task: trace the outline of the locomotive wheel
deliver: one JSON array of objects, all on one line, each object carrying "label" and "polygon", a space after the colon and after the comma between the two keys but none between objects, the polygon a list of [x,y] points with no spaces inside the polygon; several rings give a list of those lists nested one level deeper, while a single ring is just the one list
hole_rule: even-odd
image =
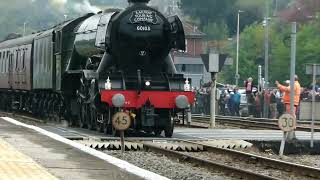
[{"label": "locomotive wheel", "polygon": [[91,109],[90,110],[88,114],[89,116],[88,129],[92,130],[96,130],[97,126],[96,127],[97,119],[97,113],[95,109],[89,105],[89,108],[87,109]]},{"label": "locomotive wheel", "polygon": [[80,111],[80,120],[79,124],[81,128],[86,128],[87,126],[87,105],[82,103],[81,102]]},{"label": "locomotive wheel", "polygon": [[162,132],[163,131],[158,129],[154,131],[155,135],[156,136],[160,136]]},{"label": "locomotive wheel", "polygon": [[103,114],[98,113],[97,116],[96,123],[96,127],[97,131],[102,133],[103,131],[104,133],[105,125],[105,115]]},{"label": "locomotive wheel", "polygon": [[117,130],[112,126],[112,136],[116,137],[120,136],[120,132]]},{"label": "locomotive wheel", "polygon": [[165,137],[172,137],[174,128],[174,119],[169,112],[169,118],[168,116],[166,126],[164,131],[165,135]]}]

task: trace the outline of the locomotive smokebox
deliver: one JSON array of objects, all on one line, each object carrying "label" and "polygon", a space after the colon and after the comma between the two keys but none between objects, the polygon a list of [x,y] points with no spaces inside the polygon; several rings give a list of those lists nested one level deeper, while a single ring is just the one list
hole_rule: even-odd
[{"label": "locomotive smokebox", "polygon": [[124,11],[114,16],[109,24],[108,28],[106,44],[107,44],[108,50],[115,60],[119,68],[123,70],[128,74],[136,74],[137,70],[141,69],[143,73],[159,73],[166,63],[162,60],[168,56],[173,44],[170,38],[170,34],[172,31],[171,25],[165,16],[158,11],[146,5],[149,0],[130,0],[129,2],[134,4]]}]

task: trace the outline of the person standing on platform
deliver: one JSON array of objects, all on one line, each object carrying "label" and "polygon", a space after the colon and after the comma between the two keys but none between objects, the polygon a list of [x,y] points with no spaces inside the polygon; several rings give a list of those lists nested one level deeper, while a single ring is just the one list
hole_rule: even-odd
[{"label": "person standing on platform", "polygon": [[225,107],[226,101],[225,100],[226,98],[226,94],[225,96],[224,90],[223,90],[220,96],[218,101],[219,107],[219,111],[220,115],[226,116],[224,115],[226,115],[225,111]]},{"label": "person standing on platform", "polygon": [[[290,107],[290,86],[286,86],[282,85],[277,81],[276,80],[276,84],[279,89],[283,94],[284,92],[283,101],[285,105],[286,111],[288,113],[290,113],[291,112]],[[297,110],[298,105],[299,107],[300,99],[301,87],[299,82],[298,81],[298,77],[299,76],[295,75],[294,90],[294,111],[296,116]]]},{"label": "person standing on platform", "polygon": [[255,87],[253,83],[253,81],[252,77],[249,77],[247,81],[244,82],[244,86],[246,90],[246,94],[247,96],[251,94],[253,90],[253,87]]},{"label": "person standing on platform", "polygon": [[236,116],[240,116],[239,109],[240,111],[240,104],[241,96],[239,92],[238,93],[238,88],[235,88],[234,90],[234,94],[232,98],[233,98],[233,102],[234,106],[233,105],[234,110],[233,111],[235,115]]},{"label": "person standing on platform", "polygon": [[247,105],[248,111],[248,115],[251,116],[254,114],[254,109],[255,99],[253,93],[253,87],[255,87],[253,82],[253,78],[251,77],[250,76],[247,80],[247,81],[244,82],[244,86],[246,91]]},{"label": "person standing on platform", "polygon": [[273,89],[270,94],[270,107],[271,117],[272,119],[276,119],[277,117],[277,106],[276,91],[278,90],[274,89]]},{"label": "person standing on platform", "polygon": [[230,95],[229,98],[228,103],[228,107],[230,115],[230,116],[234,116],[234,112],[235,114],[234,109],[234,99],[233,95],[234,97],[234,92],[230,92],[229,95]]}]

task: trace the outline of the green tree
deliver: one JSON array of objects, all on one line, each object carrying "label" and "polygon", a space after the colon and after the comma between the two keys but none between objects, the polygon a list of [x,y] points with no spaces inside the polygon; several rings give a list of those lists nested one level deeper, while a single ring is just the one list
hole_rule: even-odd
[{"label": "green tree", "polygon": [[[290,54],[291,50],[290,43],[290,28],[291,28],[290,24],[279,20],[275,20],[271,23],[270,32],[270,43],[269,66],[269,80],[271,87],[276,80],[283,82],[285,80],[290,79]],[[262,69],[264,70],[264,29],[261,23],[254,23],[253,25],[247,26],[241,34],[240,39],[239,64],[239,72],[241,76],[240,81],[240,87],[242,81],[249,77],[253,77],[257,81],[258,64],[262,65]],[[300,77],[300,81],[303,86],[309,86],[311,82],[311,77],[305,74],[305,64],[310,63],[319,63],[320,55],[320,19],[309,23],[301,24],[298,26],[297,39],[296,68],[296,74]],[[235,66],[235,62],[232,67],[225,67],[219,77],[220,81],[229,83],[234,82]],[[231,56],[235,60],[236,54],[236,48],[235,43],[227,50]]]},{"label": "green tree", "polygon": [[218,40],[224,40],[228,38],[228,33],[229,31],[227,25],[224,23],[219,23],[209,22],[208,24],[204,26],[203,30],[206,34],[206,39],[211,40],[213,39]]}]

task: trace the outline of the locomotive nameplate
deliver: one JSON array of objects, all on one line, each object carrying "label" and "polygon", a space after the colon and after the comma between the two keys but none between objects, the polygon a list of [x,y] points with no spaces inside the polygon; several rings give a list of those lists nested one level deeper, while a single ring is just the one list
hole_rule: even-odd
[{"label": "locomotive nameplate", "polygon": [[137,11],[133,11],[130,18],[130,22],[133,24],[140,23],[142,23],[157,24],[158,22],[157,16],[155,11],[147,10],[135,10]]},{"label": "locomotive nameplate", "polygon": [[278,125],[281,130],[285,132],[293,131],[296,127],[296,121],[295,117],[290,114],[284,114],[279,118],[278,123]]},{"label": "locomotive nameplate", "polygon": [[130,127],[131,123],[131,119],[128,113],[123,112],[119,112],[115,114],[112,119],[112,123],[114,128],[120,131],[122,131],[126,130]]}]

